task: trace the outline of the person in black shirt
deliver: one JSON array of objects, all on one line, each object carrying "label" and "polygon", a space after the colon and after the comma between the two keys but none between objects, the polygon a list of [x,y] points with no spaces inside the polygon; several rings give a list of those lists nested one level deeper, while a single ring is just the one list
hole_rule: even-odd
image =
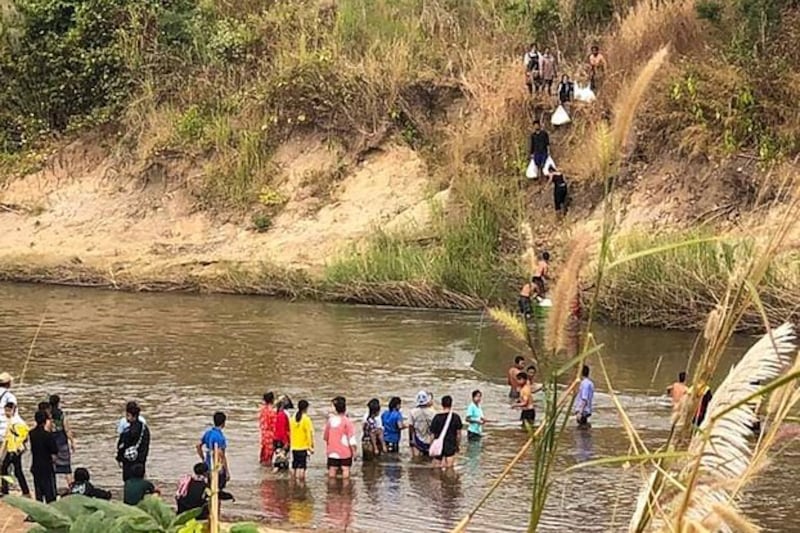
[{"label": "person in black shirt", "polygon": [[204,520],[208,518],[208,467],[204,462],[200,462],[194,465],[193,475],[185,475],[179,482],[176,497],[177,510],[179,514],[192,509],[201,508],[202,510],[197,519]]},{"label": "person in black shirt", "polygon": [[562,105],[568,104],[573,99],[574,95],[574,84],[569,79],[568,75],[563,75],[558,89],[559,102]]},{"label": "person in black shirt", "polygon": [[36,426],[29,434],[30,447],[32,458],[31,471],[33,476],[35,496],[37,501],[48,503],[55,501],[56,497],[56,481],[54,467],[54,463],[58,450],[53,434],[46,429],[48,418],[47,412],[40,410],[35,413]]},{"label": "person in black shirt", "polygon": [[[430,430],[435,440],[438,439],[444,431],[444,437],[442,451],[442,455],[434,458],[436,462],[442,469],[453,468],[455,465],[455,456],[459,449],[460,438],[463,425],[460,416],[452,411],[452,397],[448,395],[442,398],[441,403],[443,412],[436,414],[433,418],[430,424]],[[448,425],[448,418],[451,418]]]},{"label": "person in black shirt", "polygon": [[541,127],[541,124],[537,119],[534,123],[534,130],[530,137],[529,150],[530,156],[537,168],[537,177],[541,173],[549,155],[549,147],[550,145],[548,133]]},{"label": "person in black shirt", "polygon": [[77,468],[74,473],[74,481],[70,489],[69,494],[72,495],[78,494],[97,499],[110,500],[112,496],[110,491],[98,488],[93,486],[90,481],[90,475],[88,470],[84,468]]},{"label": "person in black shirt", "polygon": [[564,175],[554,165],[550,165],[545,169],[545,173],[549,176],[549,182],[553,184],[554,200],[554,206],[556,213],[563,215],[567,213],[568,203],[568,187]]},{"label": "person in black shirt", "polygon": [[122,468],[124,482],[132,477],[133,465],[142,464],[142,475],[145,476],[145,467],[150,445],[150,432],[148,427],[140,418],[140,408],[136,402],[127,402],[125,418],[129,425],[123,430],[118,439],[116,460]]}]

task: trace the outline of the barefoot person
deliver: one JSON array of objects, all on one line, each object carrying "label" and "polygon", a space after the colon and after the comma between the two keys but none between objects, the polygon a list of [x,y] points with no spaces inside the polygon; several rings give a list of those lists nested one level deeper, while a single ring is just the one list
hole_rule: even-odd
[{"label": "barefoot person", "polygon": [[509,369],[507,373],[507,382],[510,388],[509,393],[509,398],[512,400],[517,400],[520,395],[520,386],[517,378],[518,374],[522,372],[525,364],[525,358],[522,356],[517,356],[514,360],[514,364]]},{"label": "barefoot person", "polygon": [[582,366],[582,378],[580,383],[577,397],[575,401],[575,412],[578,425],[579,428],[586,428],[590,427],[589,419],[592,415],[593,399],[595,387],[593,381],[589,378],[590,370],[588,365]]},{"label": "barefoot person", "polygon": [[329,416],[324,428],[323,439],[326,444],[328,478],[335,478],[340,470],[344,480],[349,478],[354,456],[357,451],[357,441],[353,424],[346,415],[346,399],[340,395],[331,400],[334,412]]}]

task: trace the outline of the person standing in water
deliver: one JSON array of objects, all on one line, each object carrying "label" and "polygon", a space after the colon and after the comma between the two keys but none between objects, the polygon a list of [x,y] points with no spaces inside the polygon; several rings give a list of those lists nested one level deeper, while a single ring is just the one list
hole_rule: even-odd
[{"label": "person standing in water", "polygon": [[56,479],[54,467],[58,452],[58,448],[52,432],[48,431],[46,427],[48,416],[45,411],[40,410],[35,413],[35,428],[29,433],[29,440],[32,458],[31,465],[31,472],[33,476],[34,491],[36,500],[45,503],[50,503],[56,500],[57,493],[56,488]]},{"label": "person standing in water", "polygon": [[309,406],[308,400],[300,400],[298,404],[298,409],[294,416],[290,419],[290,443],[292,454],[292,477],[305,482],[308,457],[313,454],[314,448],[314,430],[312,422],[307,413]]},{"label": "person standing in water", "polygon": [[323,439],[326,444],[328,478],[335,478],[340,469],[343,478],[347,480],[350,476],[350,471],[357,448],[357,441],[353,424],[346,415],[346,398],[337,395],[332,401],[333,413],[329,416],[324,428]]},{"label": "person standing in water", "polygon": [[381,420],[383,428],[383,436],[386,446],[387,453],[398,453],[401,433],[405,426],[403,422],[403,416],[401,410],[402,400],[398,397],[391,397],[388,408],[381,416]]},{"label": "person standing in water", "polygon": [[472,392],[472,401],[468,407],[466,413],[466,420],[468,424],[467,433],[468,441],[480,441],[483,434],[483,426],[485,425],[486,421],[481,405],[482,399],[482,393],[479,389]]},{"label": "person standing in water", "polygon": [[259,414],[260,444],[260,454],[259,459],[261,464],[265,466],[271,466],[272,464],[275,446],[275,435],[277,419],[277,413],[274,407],[275,396],[273,392],[268,392],[263,395],[263,403],[260,409]]},{"label": "person standing in water", "polygon": [[219,473],[219,481],[218,490],[223,490],[231,478],[229,466],[227,458],[227,440],[224,432],[227,416],[222,412],[215,412],[213,415],[213,427],[209,428],[202,436],[200,441],[196,446],[196,452],[199,458],[204,461],[209,471],[213,470],[213,466],[214,451],[218,449],[221,466]]},{"label": "person standing in water", "polygon": [[507,373],[507,382],[510,388],[509,393],[509,399],[516,400],[520,397],[520,386],[517,379],[518,374],[522,372],[525,365],[525,358],[522,356],[517,356],[514,360],[514,364],[509,369]]},{"label": "person standing in water", "polygon": [[383,428],[380,410],[380,402],[377,398],[373,398],[367,404],[367,412],[365,415],[362,426],[362,454],[365,462],[371,461],[383,454],[386,449],[384,438]]},{"label": "person standing in water", "polygon": [[443,436],[442,454],[433,458],[437,466],[440,466],[442,470],[455,468],[455,457],[459,450],[459,445],[461,438],[461,432],[463,425],[460,416],[452,411],[452,396],[446,395],[441,400],[442,412],[435,415],[431,423],[431,431],[435,440]]},{"label": "person standing in water", "polygon": [[667,388],[667,394],[669,395],[672,402],[673,409],[677,408],[680,402],[687,392],[688,388],[686,385],[686,371],[681,371],[678,375],[678,380]]},{"label": "person standing in water", "polygon": [[49,399],[50,411],[52,419],[52,426],[53,436],[58,447],[58,452],[55,464],[55,475],[65,475],[68,487],[72,482],[71,454],[74,452],[74,437],[65,414],[59,405],[61,400],[59,395],[53,394]]},{"label": "person standing in water", "polygon": [[273,459],[274,472],[285,471],[289,469],[290,422],[287,410],[293,408],[291,400],[285,395],[280,397],[277,404],[274,439],[274,461]]},{"label": "person standing in water", "polygon": [[537,389],[534,382],[536,370],[534,366],[529,366],[527,371],[517,375],[517,379],[520,389],[520,397],[512,407],[520,409],[520,419],[525,430],[534,427],[536,414],[535,410],[534,395],[541,387]]},{"label": "person standing in water", "polygon": [[582,378],[579,387],[574,410],[579,428],[586,428],[591,427],[588,419],[592,416],[593,400],[595,387],[593,382],[589,377],[590,369],[588,365],[584,365],[581,372]]},{"label": "person standing in water", "polygon": [[433,439],[431,432],[431,423],[436,413],[433,408],[433,400],[431,394],[421,389],[416,396],[416,407],[410,412],[409,427],[409,439],[413,457],[428,457],[430,445]]}]

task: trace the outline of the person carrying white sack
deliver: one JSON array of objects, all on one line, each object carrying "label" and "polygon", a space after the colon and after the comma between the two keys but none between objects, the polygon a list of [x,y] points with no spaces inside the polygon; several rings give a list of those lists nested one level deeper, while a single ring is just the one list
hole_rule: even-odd
[{"label": "person carrying white sack", "polygon": [[530,135],[529,150],[530,162],[526,171],[526,178],[532,179],[538,178],[544,167],[549,156],[549,149],[550,143],[549,138],[549,134],[542,128],[539,120],[534,120],[534,132]]}]

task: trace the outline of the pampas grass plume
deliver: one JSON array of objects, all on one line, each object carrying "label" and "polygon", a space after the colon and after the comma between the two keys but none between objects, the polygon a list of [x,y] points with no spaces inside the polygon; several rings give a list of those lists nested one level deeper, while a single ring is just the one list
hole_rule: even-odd
[{"label": "pampas grass plume", "polygon": [[545,346],[548,352],[558,352],[566,347],[566,332],[573,304],[578,295],[580,279],[580,272],[588,256],[591,243],[591,236],[587,233],[582,233],[573,239],[570,247],[571,251],[559,275],[552,293],[552,307],[548,315],[545,332]]}]

